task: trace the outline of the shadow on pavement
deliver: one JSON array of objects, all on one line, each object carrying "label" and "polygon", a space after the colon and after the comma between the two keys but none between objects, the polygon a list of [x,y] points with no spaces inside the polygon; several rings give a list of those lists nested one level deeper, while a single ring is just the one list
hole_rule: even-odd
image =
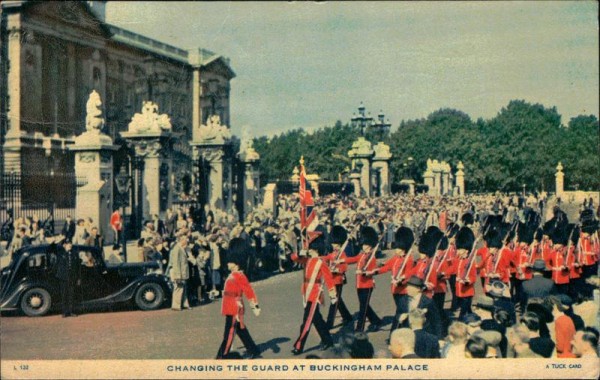
[{"label": "shadow on pavement", "polygon": [[286,337],[281,337],[279,338],[274,338],[266,342],[259,344],[258,345],[259,350],[262,354],[263,353],[269,350],[270,350],[274,353],[278,353],[282,350],[279,346],[279,344],[287,342],[291,340],[290,338]]}]

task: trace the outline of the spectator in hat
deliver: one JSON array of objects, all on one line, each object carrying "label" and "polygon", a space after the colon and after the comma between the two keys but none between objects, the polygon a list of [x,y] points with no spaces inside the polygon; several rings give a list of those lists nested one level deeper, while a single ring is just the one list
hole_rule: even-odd
[{"label": "spectator in hat", "polygon": [[407,328],[401,328],[393,331],[390,338],[389,350],[393,358],[402,359],[414,359],[419,357],[415,352],[415,344],[416,340],[415,333],[411,329]]},{"label": "spectator in hat", "polygon": [[544,273],[547,269],[545,260],[539,259],[534,262],[532,267],[533,273],[533,277],[529,280],[524,281],[522,287],[523,298],[521,302],[522,307],[528,304],[529,299],[536,297],[544,298],[552,294],[556,294],[557,292],[556,286],[552,280],[544,277]]},{"label": "spectator in hat", "polygon": [[555,350],[555,343],[548,337],[540,337],[540,320],[537,314],[530,312],[526,312],[521,319],[521,323],[529,330],[529,345],[531,350],[537,354],[545,358],[549,358],[552,357]]},{"label": "spectator in hat", "polygon": [[576,332],[574,324],[571,318],[565,314],[567,307],[563,305],[560,299],[555,296],[550,296],[549,299],[552,305],[552,312],[554,319],[554,334],[556,345],[557,357],[562,358],[570,358],[575,357],[571,351],[571,342]]},{"label": "spectator in hat", "polygon": [[186,291],[187,281],[189,278],[189,269],[186,249],[188,245],[188,235],[180,235],[177,242],[171,250],[170,255],[168,272],[174,287],[172,298],[172,310],[178,311],[182,310],[182,306],[185,309],[190,309]]},{"label": "spectator in hat", "polygon": [[508,294],[507,285],[500,281],[495,281],[490,284],[489,290],[489,295],[494,301],[494,308],[505,310],[508,314],[511,326],[516,322],[516,313],[515,306],[510,297],[505,296]]},{"label": "spectator in hat", "polygon": [[598,358],[598,351],[597,353],[599,338],[599,333],[597,329],[591,327],[587,327],[581,331],[577,331],[572,341],[572,350],[576,357],[581,358],[587,357]]},{"label": "spectator in hat", "polygon": [[[416,276],[411,276],[407,283],[408,305],[408,312],[418,309],[426,310],[425,315],[426,319],[424,324],[423,329],[431,334],[435,335],[438,339],[442,337],[441,325],[441,319],[435,303],[429,298],[423,295],[422,289],[423,291],[424,284],[422,280]],[[403,327],[408,327],[408,314],[403,314],[400,318]]]},{"label": "spectator in hat", "polygon": [[415,309],[408,313],[409,325],[415,334],[415,353],[422,358],[440,358],[440,349],[438,337],[424,330],[423,327],[426,320],[426,310],[420,309]]}]

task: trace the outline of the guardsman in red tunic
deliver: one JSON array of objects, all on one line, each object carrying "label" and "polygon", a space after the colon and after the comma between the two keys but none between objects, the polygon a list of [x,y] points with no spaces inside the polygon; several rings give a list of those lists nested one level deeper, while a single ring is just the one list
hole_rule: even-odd
[{"label": "guardsman in red tunic", "polygon": [[456,243],[458,262],[457,266],[456,289],[457,303],[460,310],[459,317],[460,320],[467,314],[472,312],[471,307],[475,284],[477,277],[475,261],[476,257],[474,253],[471,255],[475,241],[474,235],[472,231],[469,227],[461,227],[456,236]]},{"label": "guardsman in red tunic", "polygon": [[382,323],[381,319],[370,306],[370,298],[375,285],[372,273],[376,268],[377,264],[375,256],[379,238],[378,240],[377,232],[371,227],[363,227],[361,230],[362,252],[355,256],[345,260],[347,264],[357,263],[356,270],[356,280],[357,292],[359,303],[359,314],[357,323],[355,329],[356,332],[363,332],[367,317],[370,322],[369,331],[377,331]]},{"label": "guardsman in red tunic", "polygon": [[[444,312],[444,306],[447,289],[447,277],[446,273],[447,269],[447,261],[445,260],[445,256],[448,252],[449,244],[448,238],[443,235],[438,244],[437,251],[434,256],[433,263],[434,261],[434,267],[435,279],[429,276],[425,282],[426,292],[433,286],[433,299],[443,319],[446,315]],[[446,332],[446,329],[442,330]]]},{"label": "guardsman in red tunic", "polygon": [[495,280],[499,280],[505,284],[507,289],[510,285],[510,278],[509,267],[512,256],[512,251],[503,245],[503,234],[508,228],[506,225],[499,228],[491,228],[486,235],[486,239],[489,250],[489,254],[485,265],[485,271],[486,275],[485,288],[487,294],[491,288],[491,283]]},{"label": "guardsman in red tunic", "polygon": [[348,265],[343,262],[347,257],[344,249],[348,247],[352,244],[348,239],[348,234],[344,227],[340,226],[333,226],[331,233],[333,252],[322,258],[329,266],[335,286],[337,295],[337,302],[334,304],[330,304],[327,320],[327,324],[330,330],[333,328],[335,317],[338,309],[342,317],[344,325],[351,323],[353,319],[352,315],[348,310],[342,298],[342,293],[343,287],[346,282],[346,273]]},{"label": "guardsman in red tunic", "polygon": [[485,284],[485,273],[486,275],[485,268],[485,264],[490,253],[486,241],[484,241],[484,243],[482,247],[478,249],[477,250],[476,254],[479,258],[479,260],[477,264],[477,269],[479,273],[481,284],[483,288]]},{"label": "guardsman in red tunic", "polygon": [[583,266],[581,261],[582,257],[579,247],[579,241],[581,233],[579,226],[570,223],[567,232],[570,237],[570,241],[568,242],[567,261],[567,265],[570,270],[569,276],[570,280],[569,295],[572,299],[579,299],[584,293],[584,282],[582,276],[582,270]]},{"label": "guardsman in red tunic", "polygon": [[568,224],[562,224],[557,226],[556,226],[551,237],[553,244],[552,252],[551,252],[549,260],[552,273],[552,279],[554,282],[559,293],[565,294],[569,294],[570,273],[570,269],[568,265],[567,255],[568,251],[567,248],[569,237],[567,232],[568,228]]},{"label": "guardsman in red tunic", "polygon": [[537,228],[534,234],[533,241],[530,247],[530,253],[531,251],[530,259],[531,267],[535,261],[539,259],[543,260],[542,248],[543,232],[541,228]]},{"label": "guardsman in red tunic", "polygon": [[[598,266],[598,256],[600,253],[600,243],[598,237],[599,222],[594,217],[593,211],[590,209],[586,209],[580,214],[581,226],[581,234],[579,244],[579,248],[582,267],[582,279],[584,282],[597,274]],[[593,286],[589,286],[589,284],[585,284],[583,294],[586,299],[593,299]]]},{"label": "guardsman in red tunic", "polygon": [[405,227],[401,227],[396,231],[393,246],[395,251],[395,255],[386,261],[383,266],[370,272],[373,276],[390,271],[392,275],[391,292],[396,306],[396,310],[390,333],[398,327],[400,315],[408,312],[407,282],[413,272],[413,256],[409,253],[414,241],[414,235],[411,229]]},{"label": "guardsman in red tunic", "polygon": [[319,310],[319,306],[323,301],[323,282],[325,282],[331,302],[335,304],[337,300],[335,286],[331,272],[325,262],[319,257],[319,253],[325,251],[325,237],[321,234],[309,242],[307,256],[299,256],[295,253],[290,256],[293,261],[304,265],[304,270],[303,283],[301,289],[303,297],[304,307],[304,311],[303,320],[300,329],[300,334],[294,345],[292,352],[295,356],[302,353],[312,325],[314,325],[321,339],[321,349],[325,350],[334,345],[326,323],[323,319]]},{"label": "guardsman in red tunic", "polygon": [[455,288],[458,259],[456,255],[455,236],[459,229],[459,225],[453,223],[447,227],[450,229],[448,234],[449,244],[448,251],[446,255],[446,275],[448,282],[452,295],[451,311],[453,312],[457,309],[456,300],[456,290]]},{"label": "guardsman in red tunic", "polygon": [[225,316],[225,329],[222,343],[217,354],[217,359],[225,358],[229,353],[236,333],[239,336],[247,350],[250,359],[260,356],[260,352],[253,340],[244,322],[244,304],[242,296],[247,298],[255,315],[258,316],[260,312],[257,298],[253,289],[244,273],[240,269],[241,265],[245,262],[245,243],[243,239],[237,238],[231,239],[229,252],[227,256],[227,264],[230,274],[224,283],[221,314]]}]

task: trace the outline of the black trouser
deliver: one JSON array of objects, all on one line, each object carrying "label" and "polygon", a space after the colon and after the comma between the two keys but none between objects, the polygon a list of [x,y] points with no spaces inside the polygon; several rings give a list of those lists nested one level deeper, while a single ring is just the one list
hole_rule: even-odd
[{"label": "black trouser", "polygon": [[451,275],[448,281],[449,281],[449,287],[451,291],[452,296],[451,307],[451,311],[454,312],[457,308],[458,307],[457,303],[458,301],[456,295],[456,275]]},{"label": "black trouser", "polygon": [[511,274],[510,279],[510,290],[511,300],[513,304],[517,304],[518,300],[517,295],[519,284],[519,280],[515,276],[515,274]]},{"label": "black trouser", "polygon": [[514,281],[511,277],[511,286],[513,287],[512,292],[513,293],[511,298],[514,305],[521,305],[521,302],[523,298],[523,284],[524,280],[514,278]]},{"label": "black trouser", "polygon": [[260,354],[259,350],[246,327],[242,327],[239,322],[235,318],[235,316],[226,316],[224,334],[222,343],[217,354],[217,359],[221,359],[228,355],[231,349],[236,332],[247,350],[251,354]]},{"label": "black trouser", "polygon": [[62,310],[63,316],[67,316],[73,314],[74,302],[74,285],[76,284],[76,280],[70,279],[63,279],[60,281],[62,304]]},{"label": "black trouser", "polygon": [[368,318],[371,324],[380,324],[381,320],[370,306],[369,304],[373,288],[358,288],[357,292],[359,303],[359,315],[357,323],[355,330],[357,332],[363,332],[366,319]]},{"label": "black trouser", "polygon": [[328,329],[327,325],[323,319],[319,310],[319,304],[316,302],[307,302],[307,303],[304,309],[303,321],[300,328],[300,335],[294,344],[294,348],[299,351],[302,352],[310,331],[311,325],[314,325],[320,337],[323,344],[332,345],[333,341]]},{"label": "black trouser", "polygon": [[[409,305],[409,299],[407,294],[393,294],[393,299],[396,306],[396,310],[390,331],[390,337],[391,333],[399,327],[400,323],[399,319],[402,314],[408,313]],[[408,319],[406,319],[404,324],[403,322],[403,327],[408,327]]]},{"label": "black trouser", "polygon": [[446,293],[434,293],[433,298],[432,298],[440,314],[441,321],[443,325],[442,326],[442,336],[446,336],[447,332],[448,322],[448,317],[444,309],[444,305],[445,301]]},{"label": "black trouser", "polygon": [[460,308],[460,313],[458,318],[461,319],[467,314],[472,313],[471,307],[472,301],[472,297],[458,297],[457,300],[457,308]]},{"label": "black trouser", "polygon": [[582,268],[581,280],[582,278],[581,287],[581,293],[584,298],[589,299],[593,299],[593,294],[594,286],[586,283],[586,280],[593,276],[597,275],[598,268],[598,264],[597,263],[590,265],[584,265]]},{"label": "black trouser", "polygon": [[337,297],[337,302],[334,304],[330,304],[328,313],[327,322],[328,328],[331,329],[333,328],[335,317],[338,309],[339,310],[344,322],[348,322],[352,320],[352,315],[348,310],[342,298],[343,283],[338,285],[335,285],[336,289]]},{"label": "black trouser", "polygon": [[568,295],[569,293],[569,283],[566,283],[562,284],[555,284],[558,293]]},{"label": "black trouser", "polygon": [[580,298],[584,297],[585,289],[585,283],[583,277],[578,277],[580,278],[571,278],[570,281],[569,295],[572,299],[573,301],[577,303]]}]

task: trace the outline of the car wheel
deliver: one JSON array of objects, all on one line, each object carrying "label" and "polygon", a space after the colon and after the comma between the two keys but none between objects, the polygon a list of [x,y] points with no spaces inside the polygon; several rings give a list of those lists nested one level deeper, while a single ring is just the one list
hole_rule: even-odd
[{"label": "car wheel", "polygon": [[154,310],[159,308],[162,304],[165,298],[164,290],[162,288],[159,284],[151,282],[141,285],[136,292],[135,297],[135,302],[138,307],[142,310]]},{"label": "car wheel", "polygon": [[52,301],[50,294],[46,289],[38,287],[32,288],[25,291],[21,298],[21,309],[23,313],[30,317],[43,316],[50,310]]}]

